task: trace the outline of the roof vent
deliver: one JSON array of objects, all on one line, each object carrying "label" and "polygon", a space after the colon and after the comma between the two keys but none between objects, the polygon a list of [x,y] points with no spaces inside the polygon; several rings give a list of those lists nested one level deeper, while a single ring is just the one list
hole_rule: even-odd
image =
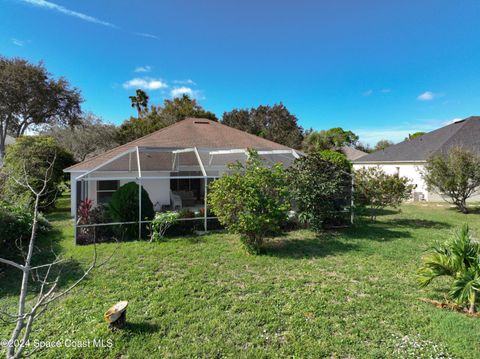
[{"label": "roof vent", "polygon": [[210,122],[206,121],[194,121],[194,124],[210,124]]}]

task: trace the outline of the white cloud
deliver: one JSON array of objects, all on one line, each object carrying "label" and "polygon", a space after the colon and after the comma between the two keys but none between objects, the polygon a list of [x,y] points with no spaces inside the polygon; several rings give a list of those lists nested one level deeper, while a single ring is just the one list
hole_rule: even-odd
[{"label": "white cloud", "polygon": [[369,96],[373,94],[373,89],[372,91],[371,89],[366,91],[361,95],[365,96]]},{"label": "white cloud", "polygon": [[196,84],[193,80],[189,79],[185,79],[187,80],[175,80],[171,81],[175,84],[188,85],[196,85]]},{"label": "white cloud", "polygon": [[62,6],[48,1],[42,0],[22,0],[23,2],[39,7],[45,8],[51,10],[57,11],[66,15],[71,16],[93,23],[114,28],[117,28],[117,26],[113,24],[99,19],[85,14],[68,9]]},{"label": "white cloud", "polygon": [[126,81],[123,85],[124,89],[136,88],[140,88],[146,90],[154,90],[163,89],[168,87],[167,83],[159,79],[145,78],[133,78],[133,79]]},{"label": "white cloud", "polygon": [[134,72],[141,73],[150,72],[152,68],[150,67],[152,66],[147,65],[145,66],[140,66],[135,68],[134,71]]},{"label": "white cloud", "polygon": [[12,38],[11,40],[14,45],[21,47],[25,45],[25,41],[20,40],[15,38]]},{"label": "white cloud", "polygon": [[384,93],[390,93],[391,91],[391,89],[382,89],[381,92]]},{"label": "white cloud", "polygon": [[433,100],[436,96],[437,95],[430,91],[427,91],[417,96],[417,100],[422,101],[429,101]]},{"label": "white cloud", "polygon": [[159,37],[155,35],[148,33],[143,33],[135,32],[134,34],[138,36],[144,37],[147,38],[155,39],[159,39]]},{"label": "white cloud", "polygon": [[172,97],[179,97],[183,95],[187,95],[190,97],[195,97],[195,91],[192,89],[188,87],[183,86],[181,87],[177,87],[172,89],[170,93]]}]

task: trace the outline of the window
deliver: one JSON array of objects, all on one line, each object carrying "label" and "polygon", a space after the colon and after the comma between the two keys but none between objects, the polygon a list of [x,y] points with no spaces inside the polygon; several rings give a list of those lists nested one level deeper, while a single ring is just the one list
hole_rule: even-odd
[{"label": "window", "polygon": [[111,198],[113,194],[119,187],[119,181],[117,180],[109,180],[107,181],[97,181],[97,203],[100,204],[104,204],[110,202]]}]

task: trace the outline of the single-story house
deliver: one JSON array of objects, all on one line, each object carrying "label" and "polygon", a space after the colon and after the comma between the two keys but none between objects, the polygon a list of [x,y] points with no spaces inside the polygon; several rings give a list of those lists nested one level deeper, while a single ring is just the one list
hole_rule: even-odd
[{"label": "single-story house", "polygon": [[[78,205],[87,198],[93,201],[93,205],[108,202],[116,190],[125,183],[132,182],[139,183],[147,192],[154,206],[155,211],[188,209],[200,210],[206,206],[207,183],[229,171],[228,164],[236,162],[245,162],[248,156],[248,149],[255,149],[267,163],[281,162],[287,167],[302,154],[291,148],[219,123],[207,119],[189,118],[65,169],[71,175],[71,214],[76,218]],[[205,210],[205,222],[207,217]]]},{"label": "single-story house", "polygon": [[352,162],[362,157],[367,155],[368,153],[365,152],[354,148],[353,147],[343,146],[340,148],[340,152],[344,154],[347,159]]},{"label": "single-story house", "polygon": [[[379,166],[387,173],[408,177],[415,186],[413,200],[442,201],[442,196],[437,193],[428,191],[421,174],[425,164],[428,159],[435,155],[447,153],[450,148],[457,146],[461,146],[475,152],[480,153],[480,116],[473,116],[453,123],[410,140],[406,140],[397,144],[359,158],[353,161],[354,169],[365,167]],[[469,200],[475,201],[480,200],[480,195],[476,195]]]},{"label": "single-story house", "polygon": [[[15,138],[11,137],[12,136],[7,135],[5,141],[5,147],[7,146],[15,143]],[[4,159],[0,158],[0,169],[3,165],[3,160]]]}]

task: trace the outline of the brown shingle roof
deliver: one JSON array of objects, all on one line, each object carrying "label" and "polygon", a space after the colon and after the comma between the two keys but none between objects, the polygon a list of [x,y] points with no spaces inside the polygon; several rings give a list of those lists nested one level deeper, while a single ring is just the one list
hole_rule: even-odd
[{"label": "brown shingle roof", "polygon": [[196,147],[201,148],[223,149],[242,148],[253,148],[259,150],[289,149],[288,147],[228,126],[206,119],[192,118],[188,118],[184,120],[140,138],[70,167],[64,170],[65,172],[90,170],[112,158],[136,146],[143,147],[159,147],[182,148]]}]

